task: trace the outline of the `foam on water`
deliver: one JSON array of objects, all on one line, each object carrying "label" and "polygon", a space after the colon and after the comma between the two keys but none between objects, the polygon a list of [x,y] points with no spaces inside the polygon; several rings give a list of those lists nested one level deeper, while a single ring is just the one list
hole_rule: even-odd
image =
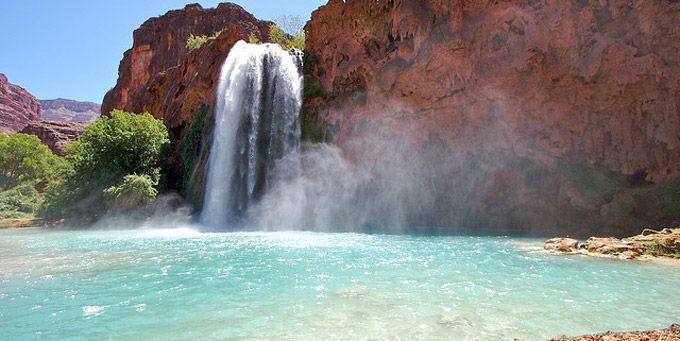
[{"label": "foam on water", "polygon": [[190,232],[149,234],[145,231],[87,231],[0,230],[0,335],[7,339],[18,339],[33,335],[55,339],[79,337],[89,338],[138,339],[150,337],[157,339],[462,339],[477,340],[522,338],[528,340],[613,330],[662,328],[678,320],[679,295],[673,295],[680,283],[676,265],[545,254],[533,247],[541,241],[491,237],[437,237],[289,232],[283,233],[250,232],[201,234]]}]

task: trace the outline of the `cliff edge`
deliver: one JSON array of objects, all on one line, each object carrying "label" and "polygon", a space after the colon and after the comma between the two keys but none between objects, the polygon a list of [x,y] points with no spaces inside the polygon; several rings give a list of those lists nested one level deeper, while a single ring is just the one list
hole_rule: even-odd
[{"label": "cliff edge", "polygon": [[16,132],[22,129],[25,125],[31,121],[40,120],[42,112],[39,101],[35,97],[22,87],[9,83],[8,79],[4,74],[0,73],[0,133],[9,133]]}]

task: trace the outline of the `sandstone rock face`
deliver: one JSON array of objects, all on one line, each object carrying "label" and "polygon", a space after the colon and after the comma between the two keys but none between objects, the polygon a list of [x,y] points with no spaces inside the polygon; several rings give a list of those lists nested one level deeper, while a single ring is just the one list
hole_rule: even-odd
[{"label": "sandstone rock face", "polygon": [[43,120],[48,121],[79,122],[91,122],[97,119],[100,115],[101,105],[91,102],[84,102],[58,98],[54,100],[39,100],[42,110],[42,116]]},{"label": "sandstone rock face", "polygon": [[20,131],[22,133],[35,135],[57,155],[64,156],[64,147],[71,142],[79,138],[85,130],[88,124],[87,122],[73,122],[51,121],[36,121],[28,124]]},{"label": "sandstone rock face", "polygon": [[[376,159],[386,140],[400,139],[411,142],[445,145],[447,154],[472,160],[468,168],[452,169],[450,175],[461,176],[480,169],[485,176],[474,184],[477,196],[469,198],[486,204],[481,219],[486,224],[510,220],[518,214],[517,225],[537,230],[569,230],[582,235],[594,228],[619,235],[637,230],[643,221],[621,218],[620,211],[635,211],[636,201],[628,191],[643,184],[662,183],[680,178],[680,29],[680,3],[668,1],[632,1],[480,0],[432,1],[405,0],[385,1],[331,1],[313,13],[311,21],[306,25],[308,57],[305,66],[309,83],[318,82],[325,92],[307,100],[306,120],[313,121],[354,160]],[[494,159],[491,166],[482,161]],[[528,162],[532,167],[517,167]]]},{"label": "sandstone rock face", "polygon": [[[264,42],[268,36],[268,22],[258,20],[239,6],[231,3],[222,3],[217,8],[205,9],[197,4],[187,5],[184,9],[171,11],[160,17],[150,19],[134,32],[133,47],[125,53],[119,67],[119,78],[115,87],[106,94],[102,104],[102,113],[107,114],[114,108],[137,113],[148,111],[157,118],[164,118],[169,128],[176,128],[194,117],[201,104],[212,105],[220,67],[232,45],[241,38],[247,40],[250,32]],[[211,40],[200,48],[189,52],[185,45],[190,34],[209,36],[225,29],[216,40]]]},{"label": "sandstone rock face", "polygon": [[22,129],[29,121],[40,120],[42,111],[39,103],[37,99],[22,87],[10,83],[5,75],[0,72],[0,133],[8,133],[15,132]]}]

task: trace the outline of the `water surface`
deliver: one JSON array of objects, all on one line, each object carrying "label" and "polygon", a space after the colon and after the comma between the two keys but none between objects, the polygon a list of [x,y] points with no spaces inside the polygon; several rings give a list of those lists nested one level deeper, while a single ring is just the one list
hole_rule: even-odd
[{"label": "water surface", "polygon": [[545,339],[550,337],[616,330],[657,329],[678,321],[680,268],[673,264],[553,255],[540,251],[541,241],[503,237],[426,236],[339,234],[300,232],[257,233],[249,232],[203,234],[184,229],[169,230],[94,231],[0,230],[0,335],[6,340],[25,339],[103,338],[124,339],[197,339],[326,340],[333,339],[438,340]]}]

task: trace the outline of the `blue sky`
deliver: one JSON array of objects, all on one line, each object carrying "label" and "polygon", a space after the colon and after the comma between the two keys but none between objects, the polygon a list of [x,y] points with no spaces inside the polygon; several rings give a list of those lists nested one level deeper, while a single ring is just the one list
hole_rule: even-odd
[{"label": "blue sky", "polygon": [[[118,66],[124,52],[132,46],[132,32],[149,18],[164,14],[169,10],[182,8],[188,3],[198,2],[205,8],[216,7],[219,1],[129,0],[106,1],[94,0],[1,0],[0,5],[0,72],[6,74],[10,82],[23,87],[39,99],[65,98],[100,103],[105,93],[116,84]],[[326,3],[326,0],[279,1],[269,0],[249,1],[234,1],[259,19],[268,20],[281,15],[297,15],[307,22],[313,10]]]}]

